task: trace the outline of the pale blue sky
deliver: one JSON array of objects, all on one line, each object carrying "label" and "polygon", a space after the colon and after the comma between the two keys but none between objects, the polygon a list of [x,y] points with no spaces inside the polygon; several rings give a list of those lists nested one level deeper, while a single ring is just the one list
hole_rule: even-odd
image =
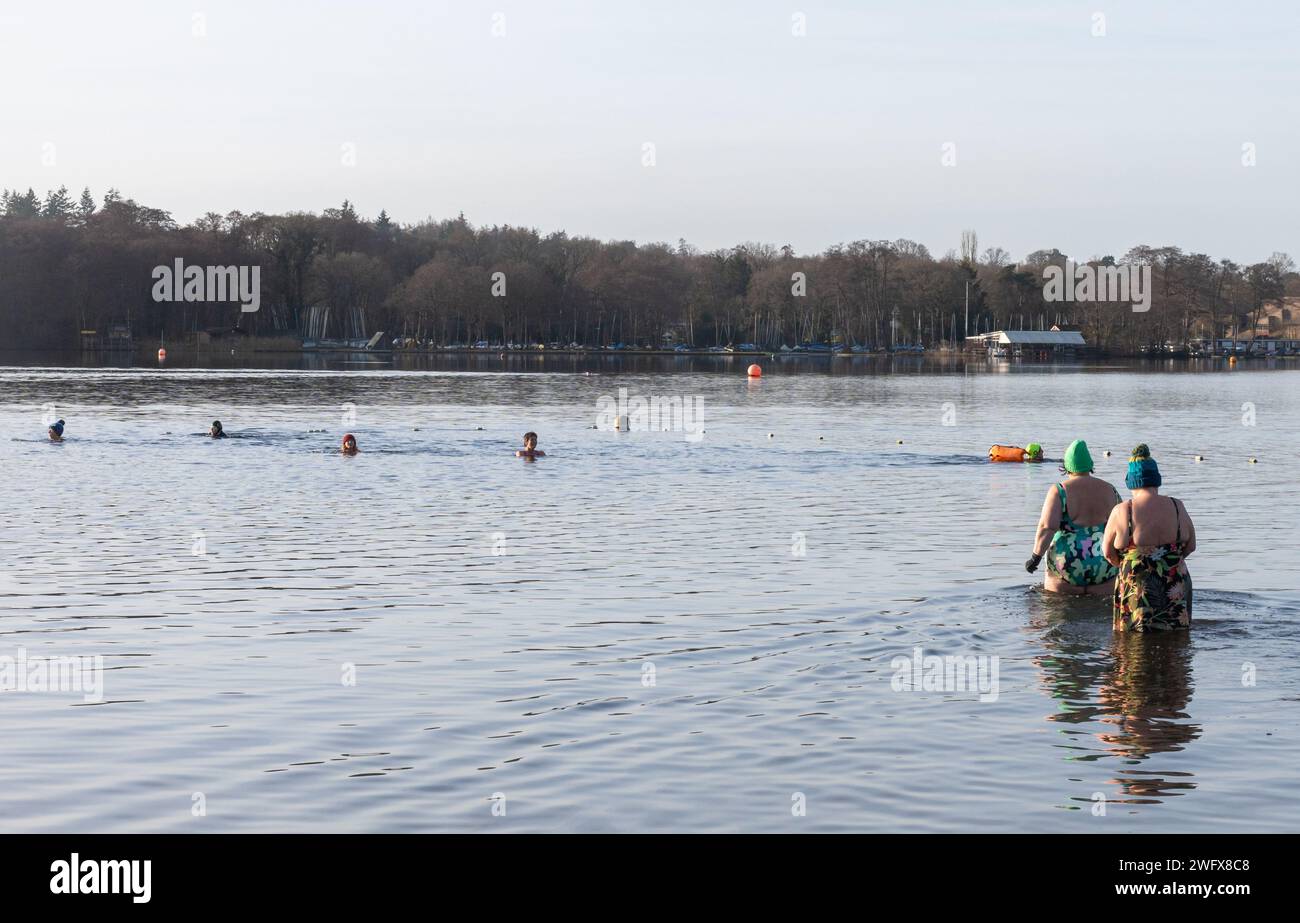
[{"label": "pale blue sky", "polygon": [[[939,254],[958,245],[963,227],[1018,256],[1053,245],[1079,258],[1168,243],[1253,263],[1280,249],[1300,258],[1300,11],[1285,2],[978,2],[769,2],[558,2],[554,0],[463,2],[51,2],[2,0],[0,78],[6,88],[0,142],[0,186],[120,191],[187,221],[208,210],[318,211],[349,197],[367,217],[384,208],[399,221],[464,214],[474,223],[512,223],[601,237],[691,242],[706,249],[755,239],[807,251],[858,238],[913,237]],[[656,167],[642,167],[642,143],[656,144]],[[957,165],[941,166],[943,143],[956,143]],[[791,36],[795,12],[806,14],[807,37]],[[1257,145],[1257,166],[1242,166],[1244,142]],[[1105,14],[1105,37],[1093,36],[1094,12]],[[193,36],[195,12],[205,15],[206,37]],[[355,144],[356,166],[341,163],[346,143]],[[505,14],[505,37],[491,34],[497,12]]]}]

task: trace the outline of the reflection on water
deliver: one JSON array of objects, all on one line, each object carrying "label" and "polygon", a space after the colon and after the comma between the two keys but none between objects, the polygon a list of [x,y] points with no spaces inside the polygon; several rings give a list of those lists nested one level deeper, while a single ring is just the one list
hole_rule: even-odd
[{"label": "reflection on water", "polygon": [[1123,792],[1122,802],[1152,802],[1162,796],[1181,794],[1195,787],[1191,772],[1164,773],[1140,768],[1145,761],[1161,754],[1179,751],[1199,737],[1202,729],[1187,714],[1193,687],[1190,633],[1176,633],[1138,643],[1133,633],[1113,633],[1110,648],[1111,663],[1102,681],[1099,698],[1106,713],[1101,722],[1110,729],[1099,735],[1102,741],[1133,768],[1120,769],[1115,783]]},{"label": "reflection on water", "polygon": [[[0,829],[19,831],[611,830],[918,831],[965,830],[1175,831],[1295,829],[1300,582],[1291,547],[1257,540],[1277,526],[1299,448],[1300,380],[1290,372],[1177,376],[1114,369],[977,374],[960,369],[867,375],[787,374],[782,365],[754,383],[723,372],[628,368],[553,374],[401,372],[0,369],[0,461],[7,489],[0,510],[0,653],[103,656],[106,700],[91,707],[62,695],[0,692]],[[1198,525],[1196,625],[1189,636],[1112,635],[1107,601],[1044,597],[1021,567],[1044,495],[1058,476],[1053,467],[986,464],[987,445],[1038,440],[1054,455],[1077,436],[1087,437],[1102,476],[1122,484],[1123,454],[1138,438],[1154,447],[1169,491],[1185,500]],[[619,390],[702,400],[706,436],[593,430],[598,399]],[[891,660],[925,654],[998,657],[1000,694],[991,702],[965,691],[894,690]],[[513,456],[525,431],[538,431],[547,457],[528,465]],[[52,407],[67,421],[66,444],[46,444],[41,417]],[[1167,417],[1137,411],[1131,394],[1159,390]],[[1259,422],[1243,446],[1240,406],[1255,403]],[[356,433],[362,454],[342,459],[336,450],[343,431]],[[199,436],[216,417],[232,437],[218,442]],[[1099,791],[1113,809],[1103,819],[1087,809]],[[488,798],[507,795],[507,816],[493,816]],[[190,814],[193,793],[205,793],[207,816]],[[792,795],[805,796],[807,814],[791,814]]]},{"label": "reflection on water", "polygon": [[[1055,745],[1068,751],[1068,759],[1086,762],[1117,759],[1124,764],[1108,782],[1120,790],[1105,797],[1107,803],[1158,804],[1161,798],[1185,794],[1196,787],[1193,771],[1151,769],[1153,758],[1182,750],[1202,735],[1200,725],[1190,716],[1194,633],[1171,633],[1147,637],[1110,631],[1108,601],[1054,597],[1039,593],[1031,598],[1029,629],[1039,634],[1043,652],[1033,658],[1042,686],[1060,708],[1045,717],[1068,726],[1063,732],[1070,742]],[[1095,798],[1073,796],[1073,800],[1097,802]]]}]

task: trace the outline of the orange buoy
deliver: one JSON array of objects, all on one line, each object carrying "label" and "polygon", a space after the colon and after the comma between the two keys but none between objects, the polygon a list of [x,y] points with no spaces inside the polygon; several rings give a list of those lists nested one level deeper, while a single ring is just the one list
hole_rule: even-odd
[{"label": "orange buoy", "polygon": [[158,351],[158,360],[161,364],[166,361],[166,352],[165,348],[160,348]]},{"label": "orange buoy", "polygon": [[1024,448],[1009,446],[995,445],[989,448],[988,456],[991,461],[998,462],[1024,462],[1026,454]]},{"label": "orange buoy", "polygon": [[762,377],[762,368],[757,364],[751,364],[748,368],[747,373],[749,377],[754,378]]}]

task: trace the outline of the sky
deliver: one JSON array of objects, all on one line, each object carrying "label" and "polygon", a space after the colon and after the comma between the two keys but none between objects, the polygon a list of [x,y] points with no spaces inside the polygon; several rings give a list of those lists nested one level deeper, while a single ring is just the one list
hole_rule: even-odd
[{"label": "sky", "polygon": [[1167,244],[1251,264],[1280,249],[1300,259],[1300,5],[1269,0],[1179,0],[820,2],[469,0],[94,2],[0,0],[0,188],[90,188],[99,199],[109,187],[187,223],[209,211],[320,211],[349,199],[366,218],[385,210],[401,223],[464,214],[474,224],[509,224],[607,239],[688,242],[705,250],[756,240],[809,253],[849,240],[911,238],[940,255],[959,246],[964,228],[1016,258],[1051,246],[1080,259]]}]

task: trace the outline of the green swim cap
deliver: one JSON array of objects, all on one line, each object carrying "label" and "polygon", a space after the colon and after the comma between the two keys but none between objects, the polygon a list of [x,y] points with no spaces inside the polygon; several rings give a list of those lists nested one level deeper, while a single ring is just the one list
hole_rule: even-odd
[{"label": "green swim cap", "polygon": [[1094,470],[1094,463],[1085,440],[1074,440],[1067,448],[1064,455],[1064,466],[1067,472],[1075,474],[1090,473]]},{"label": "green swim cap", "polygon": [[1041,445],[1035,442],[1033,443],[1029,443],[1026,447],[1026,453],[1031,458],[1039,458],[1042,456],[1043,452]]}]

